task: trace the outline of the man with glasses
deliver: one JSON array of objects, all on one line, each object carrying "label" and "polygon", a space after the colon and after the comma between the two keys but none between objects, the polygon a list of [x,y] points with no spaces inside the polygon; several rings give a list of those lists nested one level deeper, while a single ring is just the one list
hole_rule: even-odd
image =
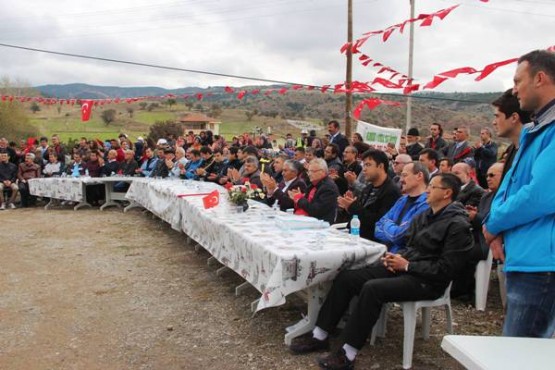
[{"label": "man with glasses", "polygon": [[401,195],[399,190],[388,176],[388,160],[387,156],[384,152],[372,149],[367,151],[363,155],[363,172],[366,180],[369,184],[365,188],[359,197],[355,196],[349,191],[342,197],[338,197],[338,205],[347,215],[346,219],[351,219],[353,215],[358,215],[361,223],[360,230],[360,237],[375,241],[374,232],[376,222],[392,207],[395,202]]},{"label": "man with glasses", "polygon": [[500,259],[505,262],[504,270],[506,275],[507,309],[503,330],[503,336],[532,337],[551,338],[555,331],[555,194],[551,186],[555,181],[555,170],[553,158],[555,151],[555,53],[543,50],[535,50],[519,58],[514,78],[513,94],[517,97],[521,110],[534,112],[534,122],[525,127],[520,137],[520,147],[510,168],[500,186],[493,200],[490,213],[485,223],[484,234],[486,241],[492,249],[494,258]]},{"label": "man with glasses", "polygon": [[400,181],[401,179],[401,174],[403,170],[406,165],[413,162],[411,157],[407,154],[398,154],[395,158],[393,162],[393,169],[394,175],[392,179],[394,183],[398,186],[398,188],[402,190],[402,185]]},{"label": "man with glasses", "polygon": [[306,184],[300,177],[302,170],[302,166],[298,161],[290,160],[289,159],[284,161],[281,172],[282,172],[282,180],[278,183],[274,177],[266,173],[261,173],[261,180],[267,195],[265,202],[272,207],[276,201],[277,202],[281,211],[294,208],[294,203],[292,199],[288,197],[287,192],[290,189],[298,189],[302,194],[306,189]]},{"label": "man with glasses", "polygon": [[426,190],[429,209],[414,219],[408,233],[408,247],[403,254],[386,253],[381,261],[358,270],[344,270],[338,274],[326,299],[320,310],[314,330],[310,333],[294,339],[290,347],[291,351],[298,354],[320,351],[329,349],[329,333],[333,331],[348,308],[352,298],[358,295],[358,300],[349,317],[341,336],[338,350],[325,357],[318,359],[319,366],[324,369],[354,369],[354,364],[357,353],[364,345],[374,325],[377,321],[383,304],[390,302],[404,301],[433,300],[442,295],[452,279],[456,276],[466,261],[473,242],[467,214],[459,202],[454,202],[460,187],[460,180],[452,174],[438,174],[432,180]]}]

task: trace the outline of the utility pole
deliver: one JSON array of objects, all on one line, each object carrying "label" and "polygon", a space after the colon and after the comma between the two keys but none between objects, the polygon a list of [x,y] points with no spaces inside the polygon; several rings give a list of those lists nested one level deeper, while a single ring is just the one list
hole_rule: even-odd
[{"label": "utility pole", "polygon": [[[409,48],[409,57],[408,76],[408,80],[409,84],[412,83],[413,73],[413,63],[414,41],[414,22],[411,22],[410,25]],[[411,92],[409,92],[407,99],[406,122],[406,129],[405,133],[408,131],[412,124],[412,101]],[[410,19],[414,19],[415,7],[415,0],[410,0]]]},{"label": "utility pole", "polygon": [[347,41],[350,46],[346,52],[346,79],[345,86],[347,91],[346,93],[345,116],[345,135],[350,138],[353,130],[352,127],[352,120],[351,116],[352,112],[352,92],[350,91],[352,83],[352,47],[351,49],[353,38],[353,21],[352,17],[353,11],[353,4],[352,0],[348,0],[348,18],[347,37]]}]

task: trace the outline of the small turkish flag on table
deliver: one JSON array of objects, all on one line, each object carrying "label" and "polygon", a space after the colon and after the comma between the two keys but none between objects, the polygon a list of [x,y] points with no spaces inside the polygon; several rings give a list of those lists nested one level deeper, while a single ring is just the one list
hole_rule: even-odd
[{"label": "small turkish flag on table", "polygon": [[92,100],[83,100],[82,102],[81,109],[82,117],[82,121],[88,121],[90,118],[92,110],[93,102]]},{"label": "small turkish flag on table", "polygon": [[203,197],[203,204],[205,209],[212,208],[218,205],[219,203],[219,194],[218,190],[215,190],[210,193],[207,196]]}]

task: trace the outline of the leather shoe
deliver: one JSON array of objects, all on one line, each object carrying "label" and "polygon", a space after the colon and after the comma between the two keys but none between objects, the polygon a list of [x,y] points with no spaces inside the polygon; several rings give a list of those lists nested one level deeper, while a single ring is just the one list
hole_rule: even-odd
[{"label": "leather shoe", "polygon": [[340,348],[335,352],[328,355],[324,357],[318,358],[318,363],[321,369],[332,370],[354,370],[354,360],[350,361],[346,356],[344,349]]},{"label": "leather shoe", "polygon": [[320,351],[327,350],[329,349],[329,337],[324,340],[319,340],[313,337],[312,331],[301,336],[294,338],[289,348],[295,354],[302,354]]}]

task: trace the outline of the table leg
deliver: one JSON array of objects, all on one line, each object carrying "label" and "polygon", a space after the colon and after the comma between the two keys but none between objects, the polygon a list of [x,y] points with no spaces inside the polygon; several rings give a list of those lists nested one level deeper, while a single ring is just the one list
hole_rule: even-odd
[{"label": "table leg", "polygon": [[314,328],[321,305],[321,302],[323,302],[322,291],[321,287],[317,286],[313,286],[307,289],[307,315],[303,317],[300,321],[293,325],[286,328],[286,333],[284,337],[284,341],[286,345],[291,345],[292,339],[308,332]]},{"label": "table leg", "polygon": [[92,209],[92,205],[87,202],[85,198],[84,200],[80,202],[76,205],[74,206],[74,210],[76,211],[81,208],[86,207],[91,207]]},{"label": "table leg", "polygon": [[143,206],[136,202],[132,200],[131,200],[129,205],[126,206],[123,211],[124,211],[124,213],[131,209],[136,208],[143,208]]},{"label": "table leg", "polygon": [[245,282],[239,285],[235,288],[235,295],[238,296],[244,291],[248,289],[252,285],[248,282]]}]

